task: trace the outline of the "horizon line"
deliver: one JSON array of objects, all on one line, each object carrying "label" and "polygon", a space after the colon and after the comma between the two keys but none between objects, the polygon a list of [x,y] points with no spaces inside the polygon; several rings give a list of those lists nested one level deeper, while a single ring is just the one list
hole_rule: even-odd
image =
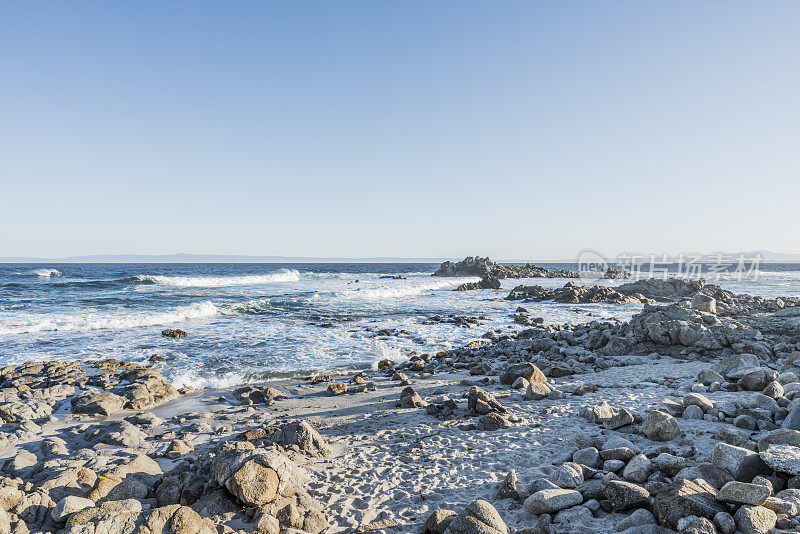
[{"label": "horizon line", "polygon": [[[174,253],[165,254],[91,254],[61,257],[46,257],[12,256],[0,257],[0,264],[57,263],[230,263],[436,263],[463,259],[459,257],[411,257],[389,256],[356,257],[294,256],[270,255]],[[759,260],[768,263],[800,263],[800,254],[780,253],[764,250],[740,252],[733,254],[756,254],[773,256],[770,258],[763,258]],[[577,258],[568,259],[562,258],[558,259],[548,258],[537,259],[501,258],[493,261],[500,263],[579,263]],[[674,262],[678,257],[673,254],[667,254],[662,256],[668,261]],[[610,259],[608,263],[618,263]]]}]

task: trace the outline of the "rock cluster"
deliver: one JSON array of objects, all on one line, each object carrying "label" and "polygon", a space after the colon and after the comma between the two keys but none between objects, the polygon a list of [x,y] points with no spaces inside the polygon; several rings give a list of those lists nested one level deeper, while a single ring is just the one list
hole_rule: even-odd
[{"label": "rock cluster", "polygon": [[[530,327],[514,337],[496,338],[437,354],[425,363],[422,372],[432,373],[461,368],[521,392],[523,400],[555,399],[564,394],[550,380],[670,357],[709,362],[686,391],[647,410],[601,403],[587,405],[585,415],[604,435],[579,434],[569,459],[560,458],[550,476],[522,485],[520,471],[509,473],[497,491],[496,499],[516,499],[531,515],[532,532],[591,531],[592,521],[608,513],[626,514],[616,525],[617,531],[646,532],[672,531],[733,534],[800,530],[800,337],[797,333],[800,311],[796,298],[767,299],[735,294],[695,281],[641,281],[616,288],[618,303],[632,300],[673,302],[665,306],[648,305],[628,322],[611,321],[559,326],[530,321]],[[569,284],[560,290],[517,288],[511,299],[573,299],[554,295],[591,295],[593,289]],[[716,444],[702,453],[685,435],[686,424],[714,424]],[[502,413],[491,404],[496,397],[474,386],[467,395],[471,412]],[[452,517],[455,512],[439,510],[429,519],[432,525]],[[571,390],[576,396],[593,389],[585,384]],[[651,530],[635,530],[651,525]]]},{"label": "rock cluster", "polygon": [[315,534],[325,529],[328,523],[320,505],[303,489],[309,477],[288,455],[328,456],[331,452],[327,443],[307,422],[297,421],[266,428],[257,427],[232,440],[210,443],[200,451],[181,440],[175,440],[167,450],[170,458],[185,458],[167,473],[147,454],[131,455],[130,450],[152,450],[150,433],[140,428],[156,428],[165,423],[150,417],[130,417],[139,424],[134,425],[125,420],[102,424],[93,431],[84,433],[88,439],[83,448],[71,451],[79,442],[48,438],[29,459],[23,452],[1,466],[5,476],[0,478],[0,532],[52,532],[121,534],[131,532],[198,534],[241,531],[277,534],[286,529],[296,529]]},{"label": "rock cluster", "polygon": [[106,360],[84,363],[71,361],[59,362],[32,362],[17,366],[8,366],[0,370],[0,416],[5,422],[14,423],[39,420],[49,416],[66,402],[73,413],[85,414],[95,416],[108,416],[124,409],[141,410],[178,397],[180,393],[165,381],[157,370],[117,360]]},{"label": "rock cluster", "polygon": [[569,281],[564,287],[552,289],[539,286],[529,286],[521,285],[516,287],[506,296],[506,300],[521,300],[528,302],[550,301],[575,304],[582,303],[596,303],[603,302],[617,304],[642,302],[640,299],[623,294],[613,288],[605,286],[584,286]]}]

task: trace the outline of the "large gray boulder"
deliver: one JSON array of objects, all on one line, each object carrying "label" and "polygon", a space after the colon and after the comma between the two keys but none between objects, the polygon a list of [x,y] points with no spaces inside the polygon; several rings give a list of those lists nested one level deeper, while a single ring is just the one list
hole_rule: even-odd
[{"label": "large gray boulder", "polygon": [[259,508],[275,499],[278,495],[283,494],[288,486],[298,485],[301,481],[299,470],[288,458],[274,450],[242,447],[236,442],[231,448],[224,449],[213,458],[212,471],[217,482],[246,505]]},{"label": "large gray boulder", "polygon": [[723,486],[716,496],[717,500],[737,504],[760,505],[764,503],[771,493],[771,489],[764,485],[747,483],[736,481],[732,481]]},{"label": "large gray boulder", "polygon": [[763,474],[769,474],[769,469],[763,462],[758,453],[747,449],[719,442],[712,451],[712,464],[725,469],[738,481],[748,482],[752,480],[755,476]]},{"label": "large gray boulder", "polygon": [[775,512],[763,506],[755,506],[745,505],[740,507],[734,515],[737,528],[744,534],[765,534],[774,528],[777,520],[777,516]]},{"label": "large gray boulder", "polygon": [[544,489],[534,493],[526,499],[524,504],[526,509],[533,514],[553,513],[582,503],[584,498],[581,493],[577,491],[568,489]]},{"label": "large gray boulder", "polygon": [[497,511],[491,504],[484,500],[476,500],[466,506],[464,510],[451,521],[445,532],[447,534],[508,534],[508,528]]},{"label": "large gray boulder", "polygon": [[649,438],[655,441],[670,441],[680,435],[680,428],[674,417],[663,411],[656,410],[649,413],[642,427],[642,432]]},{"label": "large gray boulder", "polygon": [[506,368],[500,377],[501,384],[509,385],[513,384],[518,378],[523,378],[533,383],[536,382],[546,382],[546,377],[538,367],[532,363],[524,362],[525,363],[514,364]]}]

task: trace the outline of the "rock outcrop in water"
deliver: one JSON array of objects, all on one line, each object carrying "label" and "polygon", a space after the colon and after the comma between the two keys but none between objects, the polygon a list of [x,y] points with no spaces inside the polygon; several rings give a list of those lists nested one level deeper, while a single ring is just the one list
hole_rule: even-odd
[{"label": "rock outcrop in water", "polygon": [[523,266],[501,265],[489,259],[476,256],[466,258],[458,262],[444,261],[432,276],[451,277],[476,276],[483,278],[505,279],[510,278],[578,278],[578,272],[566,270],[550,270],[529,264]]},{"label": "rock outcrop in water", "polygon": [[454,291],[480,290],[481,289],[501,289],[501,283],[499,279],[493,276],[488,276],[483,278],[477,282],[471,282],[459,285]]},{"label": "rock outcrop in water", "polygon": [[[478,276],[482,278],[494,278],[498,279],[517,278],[579,278],[579,272],[563,269],[551,270],[528,263],[522,266],[512,265],[502,265],[491,260],[492,259],[475,256],[466,258],[458,262],[446,261],[442,263],[433,276],[449,277]],[[630,277],[630,273],[623,269],[610,268],[604,271],[602,278],[611,279],[625,279]]]}]

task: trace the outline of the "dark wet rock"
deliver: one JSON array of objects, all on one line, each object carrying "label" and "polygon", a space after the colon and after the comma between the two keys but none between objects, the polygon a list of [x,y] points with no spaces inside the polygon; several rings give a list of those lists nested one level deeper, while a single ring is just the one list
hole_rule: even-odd
[{"label": "dark wet rock", "polygon": [[499,279],[494,276],[486,276],[477,282],[470,282],[459,285],[454,291],[483,290],[482,289],[501,289],[501,283]]},{"label": "dark wet rock", "polygon": [[166,329],[161,332],[162,336],[174,338],[178,338],[187,337],[188,333],[182,330],[178,329]]},{"label": "dark wet rock", "polygon": [[427,413],[441,419],[448,419],[454,417],[457,407],[457,403],[452,399],[444,397],[441,397],[433,400],[426,405],[426,413]]},{"label": "dark wet rock", "polygon": [[507,409],[495,399],[493,395],[473,385],[468,392],[467,401],[467,407],[469,412],[474,415],[485,415],[491,413],[496,413],[503,414],[507,413]]},{"label": "dark wet rock", "polygon": [[506,499],[520,500],[522,496],[518,488],[519,482],[515,471],[511,470],[501,483],[495,496],[495,499],[501,500]]},{"label": "dark wet rock", "polygon": [[510,428],[512,424],[508,419],[501,414],[496,412],[492,412],[480,417],[476,428],[480,431],[494,431],[506,428]]},{"label": "dark wet rock", "polygon": [[234,390],[233,394],[239,403],[244,405],[263,404],[268,406],[272,405],[275,401],[288,398],[286,394],[276,388],[265,386],[257,386],[247,385]]},{"label": "dark wet rock", "polygon": [[414,408],[425,407],[429,404],[422,399],[422,398],[413,387],[409,386],[401,391],[400,397],[396,404],[397,407],[404,408]]}]

